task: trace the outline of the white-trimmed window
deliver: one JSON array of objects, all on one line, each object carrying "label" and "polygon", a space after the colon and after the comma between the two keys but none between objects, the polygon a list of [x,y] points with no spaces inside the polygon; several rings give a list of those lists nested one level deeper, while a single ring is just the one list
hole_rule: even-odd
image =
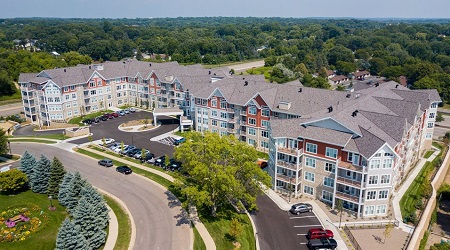
[{"label": "white-trimmed window", "polygon": [[256,130],[253,128],[248,128],[248,130],[247,130],[249,135],[253,135],[254,137],[256,134]]},{"label": "white-trimmed window", "polygon": [[323,190],[322,193],[322,199],[327,202],[332,202],[333,200],[333,193]]},{"label": "white-trimmed window", "polygon": [[435,113],[429,113],[429,117],[430,119],[435,118]]},{"label": "white-trimmed window", "polygon": [[220,112],[220,116],[221,118],[225,118],[226,120],[227,116],[227,113],[223,112]]},{"label": "white-trimmed window", "polygon": [[431,139],[432,137],[432,133],[431,132],[427,132],[425,136],[426,139]]},{"label": "white-trimmed window", "polygon": [[349,152],[348,155],[348,159],[347,159],[350,163],[351,161],[353,165],[359,165],[359,161],[360,155],[356,153]]},{"label": "white-trimmed window", "polygon": [[211,106],[213,107],[217,107],[217,101],[218,100],[214,99],[212,100],[211,101]]},{"label": "white-trimmed window", "polygon": [[250,108],[249,106],[248,113],[252,115],[256,115],[257,113],[257,108],[253,106],[251,106]]},{"label": "white-trimmed window", "polygon": [[261,136],[265,138],[268,138],[269,136],[269,132],[264,130],[261,131]]},{"label": "white-trimmed window", "polygon": [[378,198],[379,200],[383,200],[388,198],[388,192],[390,191],[386,190],[380,190],[379,193]]},{"label": "white-trimmed window", "polygon": [[271,116],[270,115],[270,110],[268,109],[262,109],[261,115],[267,117]]},{"label": "white-trimmed window", "polygon": [[369,183],[367,184],[373,185],[378,184],[378,175],[372,175],[370,176],[369,177]]},{"label": "white-trimmed window", "polygon": [[248,140],[248,144],[252,146],[255,146],[256,144],[256,140],[249,138]]},{"label": "white-trimmed window", "polygon": [[324,176],[323,185],[325,186],[333,188],[334,186],[334,180],[333,178],[325,177]]},{"label": "white-trimmed window", "polygon": [[384,159],[383,162],[383,169],[387,169],[392,168],[392,164],[393,160],[391,159]]},{"label": "white-trimmed window", "polygon": [[378,192],[374,191],[367,191],[366,199],[369,200],[375,200],[376,198],[376,193]]},{"label": "white-trimmed window", "polygon": [[248,118],[248,123],[251,125],[256,125],[256,119],[252,118]]},{"label": "white-trimmed window", "polygon": [[434,127],[434,123],[433,122],[429,122],[427,126],[429,128],[433,128]]},{"label": "white-trimmed window", "polygon": [[220,104],[220,108],[222,109],[226,109],[227,108],[227,104],[225,100],[221,100]]},{"label": "white-trimmed window", "polygon": [[217,120],[212,120],[211,124],[212,122],[212,126],[217,126]]},{"label": "white-trimmed window", "polygon": [[268,128],[269,121],[263,120],[261,120],[261,127],[266,128]]},{"label": "white-trimmed window", "polygon": [[263,148],[268,148],[269,147],[269,143],[266,141],[260,141],[260,146]]},{"label": "white-trimmed window", "polygon": [[220,127],[223,128],[227,128],[227,123],[225,122],[220,122]]},{"label": "white-trimmed window", "polygon": [[316,168],[316,160],[313,158],[305,157],[305,165],[312,168]]},{"label": "white-trimmed window", "polygon": [[306,186],[305,184],[304,189],[304,193],[311,195],[314,195],[314,188],[309,186]]},{"label": "white-trimmed window", "polygon": [[432,103],[431,106],[431,108],[437,108],[437,103]]},{"label": "white-trimmed window", "polygon": [[216,114],[218,114],[216,110],[212,110],[211,112],[211,116],[215,117],[219,116]]},{"label": "white-trimmed window", "polygon": [[390,179],[391,175],[387,174],[385,175],[381,175],[380,184],[388,184],[390,183]]},{"label": "white-trimmed window", "polygon": [[315,174],[310,172],[305,172],[304,175],[304,179],[308,181],[314,182],[315,180]]},{"label": "white-trimmed window", "polygon": [[307,152],[316,154],[317,152],[317,145],[315,144],[310,143],[306,143],[306,150]]},{"label": "white-trimmed window", "polygon": [[326,161],[324,170],[327,172],[335,173],[335,165],[336,164],[327,162]]},{"label": "white-trimmed window", "polygon": [[380,167],[381,160],[377,159],[373,160],[371,160],[370,163],[370,169],[379,169]]},{"label": "white-trimmed window", "polygon": [[365,206],[364,214],[367,215],[372,215],[374,214],[375,206]]},{"label": "white-trimmed window", "polygon": [[335,158],[335,159],[337,158],[338,150],[333,148],[326,147],[326,156],[331,158]]},{"label": "white-trimmed window", "polygon": [[376,214],[381,215],[386,214],[386,210],[387,206],[385,205],[377,205],[376,208]]}]

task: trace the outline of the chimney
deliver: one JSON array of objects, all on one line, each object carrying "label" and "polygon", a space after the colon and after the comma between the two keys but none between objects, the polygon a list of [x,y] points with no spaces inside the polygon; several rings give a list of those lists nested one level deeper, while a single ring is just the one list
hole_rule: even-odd
[{"label": "chimney", "polygon": [[300,87],[298,91],[300,94],[302,92],[302,88]]},{"label": "chimney", "polygon": [[329,108],[328,106],[328,111],[330,114],[333,110],[333,107],[331,106]]},{"label": "chimney", "polygon": [[245,81],[244,84],[244,86],[247,86],[248,85],[248,81]]},{"label": "chimney", "polygon": [[358,110],[356,110],[352,113],[352,117],[356,117],[358,112]]}]

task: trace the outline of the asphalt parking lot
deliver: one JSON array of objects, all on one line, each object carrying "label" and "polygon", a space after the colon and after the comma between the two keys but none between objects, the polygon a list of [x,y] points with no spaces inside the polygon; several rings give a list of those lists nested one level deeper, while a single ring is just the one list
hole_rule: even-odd
[{"label": "asphalt parking lot", "polygon": [[[90,130],[92,134],[92,141],[100,140],[103,138],[112,138],[119,142],[123,141],[124,143],[129,145],[132,144],[139,148],[146,148],[157,157],[164,155],[172,156],[175,148],[169,143],[165,144],[157,141],[150,141],[151,138],[170,132],[178,128],[179,124],[179,120],[171,117],[163,116],[158,116],[158,122],[162,123],[159,127],[149,131],[139,132],[127,132],[118,130],[119,125],[125,122],[138,119],[143,119],[147,117],[153,120],[153,116],[151,112],[143,111],[140,111],[128,114],[124,116],[111,119],[90,125]],[[15,131],[13,135],[37,135],[41,133],[44,134],[62,134],[64,130],[38,131],[33,131],[33,126],[26,126]],[[88,137],[81,138],[69,142],[76,144],[81,144],[89,142]]]},{"label": "asphalt parking lot", "polygon": [[288,211],[282,211],[267,195],[262,195],[257,198],[257,203],[259,211],[252,214],[256,227],[261,250],[283,249],[288,250],[298,250],[299,249],[304,250],[308,249],[306,245],[308,241],[306,235],[309,229],[312,228],[323,227],[313,212],[308,212],[297,215],[292,214]]}]

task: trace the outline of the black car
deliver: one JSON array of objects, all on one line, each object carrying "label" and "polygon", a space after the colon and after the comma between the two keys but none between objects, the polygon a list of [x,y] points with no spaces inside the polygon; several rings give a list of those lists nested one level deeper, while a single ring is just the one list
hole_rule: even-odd
[{"label": "black car", "polygon": [[93,123],[93,120],[91,119],[86,119],[82,121],[82,123],[86,124],[90,124],[89,125]]},{"label": "black car", "polygon": [[135,149],[130,150],[125,154],[130,157],[134,157],[134,155],[140,152],[141,152],[142,149],[138,148],[133,148]]},{"label": "black car", "polygon": [[337,243],[336,240],[323,237],[323,238],[316,239],[312,239],[308,241],[307,246],[310,249],[334,249],[337,247]]},{"label": "black car", "polygon": [[166,155],[162,156],[158,158],[154,161],[154,165],[164,167],[165,163],[165,160],[166,156],[164,156]]},{"label": "black car", "polygon": [[101,115],[101,120],[104,121],[108,120],[108,116],[103,115],[102,117]]},{"label": "black car", "polygon": [[181,162],[178,162],[173,159],[172,158],[168,166],[164,167],[167,170],[173,171],[177,171],[181,170]]},{"label": "black car", "polygon": [[131,168],[130,168],[127,166],[120,166],[116,168],[116,171],[120,173],[122,173],[126,175],[131,174],[132,172]]},{"label": "black car", "polygon": [[100,120],[101,117],[95,117],[93,120],[93,122],[97,123],[100,122],[101,118]]},{"label": "black car", "polygon": [[98,160],[98,164],[102,166],[109,167],[113,166],[113,161],[109,159],[103,159],[99,161]]},{"label": "black car", "polygon": [[145,155],[145,158],[140,158],[141,162],[148,162],[154,158],[154,154],[153,153],[149,153]]}]

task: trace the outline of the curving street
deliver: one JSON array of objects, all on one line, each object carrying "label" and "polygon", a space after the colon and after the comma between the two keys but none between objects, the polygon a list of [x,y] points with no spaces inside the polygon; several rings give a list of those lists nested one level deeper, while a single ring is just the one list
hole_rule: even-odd
[{"label": "curving street", "polygon": [[51,159],[55,156],[62,162],[68,171],[79,171],[83,177],[89,180],[93,185],[110,193],[121,199],[127,206],[134,220],[136,228],[136,237],[133,249],[189,249],[193,240],[189,223],[182,210],[179,201],[167,192],[143,177],[133,174],[127,176],[120,174],[115,171],[115,167],[109,168],[105,168],[98,165],[96,160],[58,148],[58,144],[50,145],[27,143],[11,143],[13,154],[21,154],[26,150],[35,155],[37,159],[42,153]]}]

